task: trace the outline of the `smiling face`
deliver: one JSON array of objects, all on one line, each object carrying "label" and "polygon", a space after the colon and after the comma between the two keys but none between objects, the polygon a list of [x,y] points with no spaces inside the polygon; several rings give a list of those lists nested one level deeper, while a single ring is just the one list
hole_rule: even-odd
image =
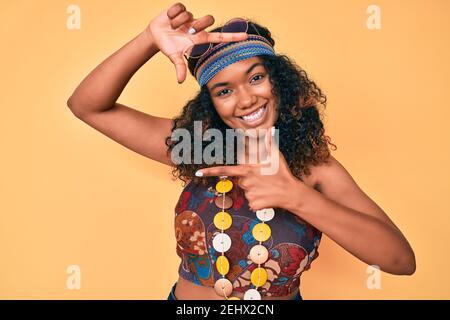
[{"label": "smiling face", "polygon": [[230,128],[247,130],[250,129],[267,129],[274,125],[277,119],[277,106],[276,97],[271,93],[272,85],[269,80],[269,75],[260,58],[256,56],[240,61],[236,62],[228,66],[215,75],[207,84],[211,97],[213,103],[220,117]]}]

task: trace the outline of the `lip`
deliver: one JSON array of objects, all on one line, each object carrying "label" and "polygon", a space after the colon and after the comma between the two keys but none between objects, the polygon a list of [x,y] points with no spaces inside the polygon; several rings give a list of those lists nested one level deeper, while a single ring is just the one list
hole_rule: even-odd
[{"label": "lip", "polygon": [[238,116],[241,117],[246,116],[251,114],[263,107],[267,105],[267,103],[266,103],[262,105],[261,106],[256,108],[250,112],[244,115]]},{"label": "lip", "polygon": [[243,126],[252,128],[257,126],[264,122],[267,116],[268,110],[268,103],[267,103],[262,106],[256,109],[249,113],[250,114],[261,108],[265,108],[263,115],[260,119],[257,120],[252,122],[248,122],[244,120],[240,117],[236,117],[245,125]]}]

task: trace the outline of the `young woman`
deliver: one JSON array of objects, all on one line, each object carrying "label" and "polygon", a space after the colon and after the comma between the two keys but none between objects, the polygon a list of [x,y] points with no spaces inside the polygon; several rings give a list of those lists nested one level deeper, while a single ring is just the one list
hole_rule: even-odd
[{"label": "young woman", "polygon": [[[323,233],[362,261],[391,274],[410,275],[415,272],[415,256],[407,240],[383,210],[361,190],[344,167],[330,153],[328,145],[334,146],[325,134],[318,107],[326,105],[326,97],[306,73],[286,56],[276,53],[270,31],[257,23],[244,19],[234,19],[209,33],[204,30],[215,22],[211,14],[196,20],[183,4],[176,3],[152,20],[145,30],[94,69],[78,86],[68,101],[68,106],[78,118],[124,146],[149,158],[171,166],[174,175],[186,183],[175,209],[175,233],[177,241],[177,253],[180,257],[179,278],[169,295],[169,299],[300,299],[300,277],[318,255],[318,247]],[[146,114],[115,102],[134,73],[160,50],[175,66],[179,84],[185,80],[187,71],[183,56],[187,59],[189,70],[201,86],[197,96],[186,104],[178,117],[167,119]],[[179,148],[180,139],[173,138],[182,133],[184,142],[190,137],[188,148]],[[242,149],[233,144],[230,150],[226,145],[238,137],[243,139]],[[213,133],[214,140],[203,139],[208,130]],[[227,136],[229,130],[245,134]],[[234,151],[231,158],[224,157],[230,151]],[[209,154],[211,162],[201,156]],[[194,153],[200,150],[200,157]]]}]

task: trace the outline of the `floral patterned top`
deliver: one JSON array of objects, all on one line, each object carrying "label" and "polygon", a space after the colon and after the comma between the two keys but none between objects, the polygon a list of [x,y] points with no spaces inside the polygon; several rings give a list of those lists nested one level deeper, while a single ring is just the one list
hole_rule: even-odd
[{"label": "floral patterned top", "polygon": [[[177,244],[177,255],[182,259],[178,271],[181,277],[198,285],[213,287],[216,280],[222,277],[218,272],[215,266],[216,259],[222,254],[213,249],[212,240],[216,234],[220,232],[213,223],[213,218],[221,209],[216,206],[215,199],[222,196],[215,189],[215,185],[202,186],[191,181],[184,188],[175,207],[175,232]],[[268,276],[267,282],[258,289],[262,296],[277,297],[289,295],[300,287],[300,275],[310,268],[312,261],[318,257],[318,247],[323,233],[292,213],[283,209],[275,208],[275,217],[267,223],[271,229],[271,238],[261,243],[269,250],[269,259],[261,266],[266,269]],[[233,221],[231,227],[225,231],[230,236],[232,243],[231,247],[226,254],[230,264],[230,270],[225,277],[232,282],[234,291],[245,293],[249,289],[255,287],[251,284],[250,277],[251,273],[257,266],[249,257],[250,249],[259,242],[254,238],[251,231],[254,225],[260,222],[255,213],[249,209],[247,201],[242,190],[234,183],[233,190],[226,194],[232,198],[233,204],[227,211],[232,217]]]}]

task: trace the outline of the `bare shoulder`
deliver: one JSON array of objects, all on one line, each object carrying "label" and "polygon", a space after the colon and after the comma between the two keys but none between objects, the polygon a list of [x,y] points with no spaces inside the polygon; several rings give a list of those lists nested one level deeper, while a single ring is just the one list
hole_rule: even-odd
[{"label": "bare shoulder", "polygon": [[338,203],[358,211],[365,213],[381,220],[397,228],[393,222],[378,204],[365,193],[357,183],[350,173],[337,159],[330,155],[326,162],[311,168],[311,171],[316,185],[315,189],[330,199]]},{"label": "bare shoulder", "polygon": [[305,184],[319,191],[321,186],[325,182],[321,179],[324,177],[329,177],[336,168],[337,165],[340,165],[335,158],[330,155],[326,162],[323,162],[317,165],[309,165],[310,174],[306,176],[302,176],[302,179]]},{"label": "bare shoulder", "polygon": [[334,157],[330,155],[325,162],[315,166],[311,166],[311,175],[314,179],[315,183],[320,186],[326,184],[327,180],[334,179],[341,175],[345,173],[349,174],[342,164]]},{"label": "bare shoulder", "polygon": [[329,195],[334,194],[345,194],[345,191],[350,191],[350,187],[354,191],[359,188],[355,181],[347,169],[334,157],[330,154],[326,161],[318,165],[311,167],[311,176],[314,181],[316,189],[321,192]]}]

